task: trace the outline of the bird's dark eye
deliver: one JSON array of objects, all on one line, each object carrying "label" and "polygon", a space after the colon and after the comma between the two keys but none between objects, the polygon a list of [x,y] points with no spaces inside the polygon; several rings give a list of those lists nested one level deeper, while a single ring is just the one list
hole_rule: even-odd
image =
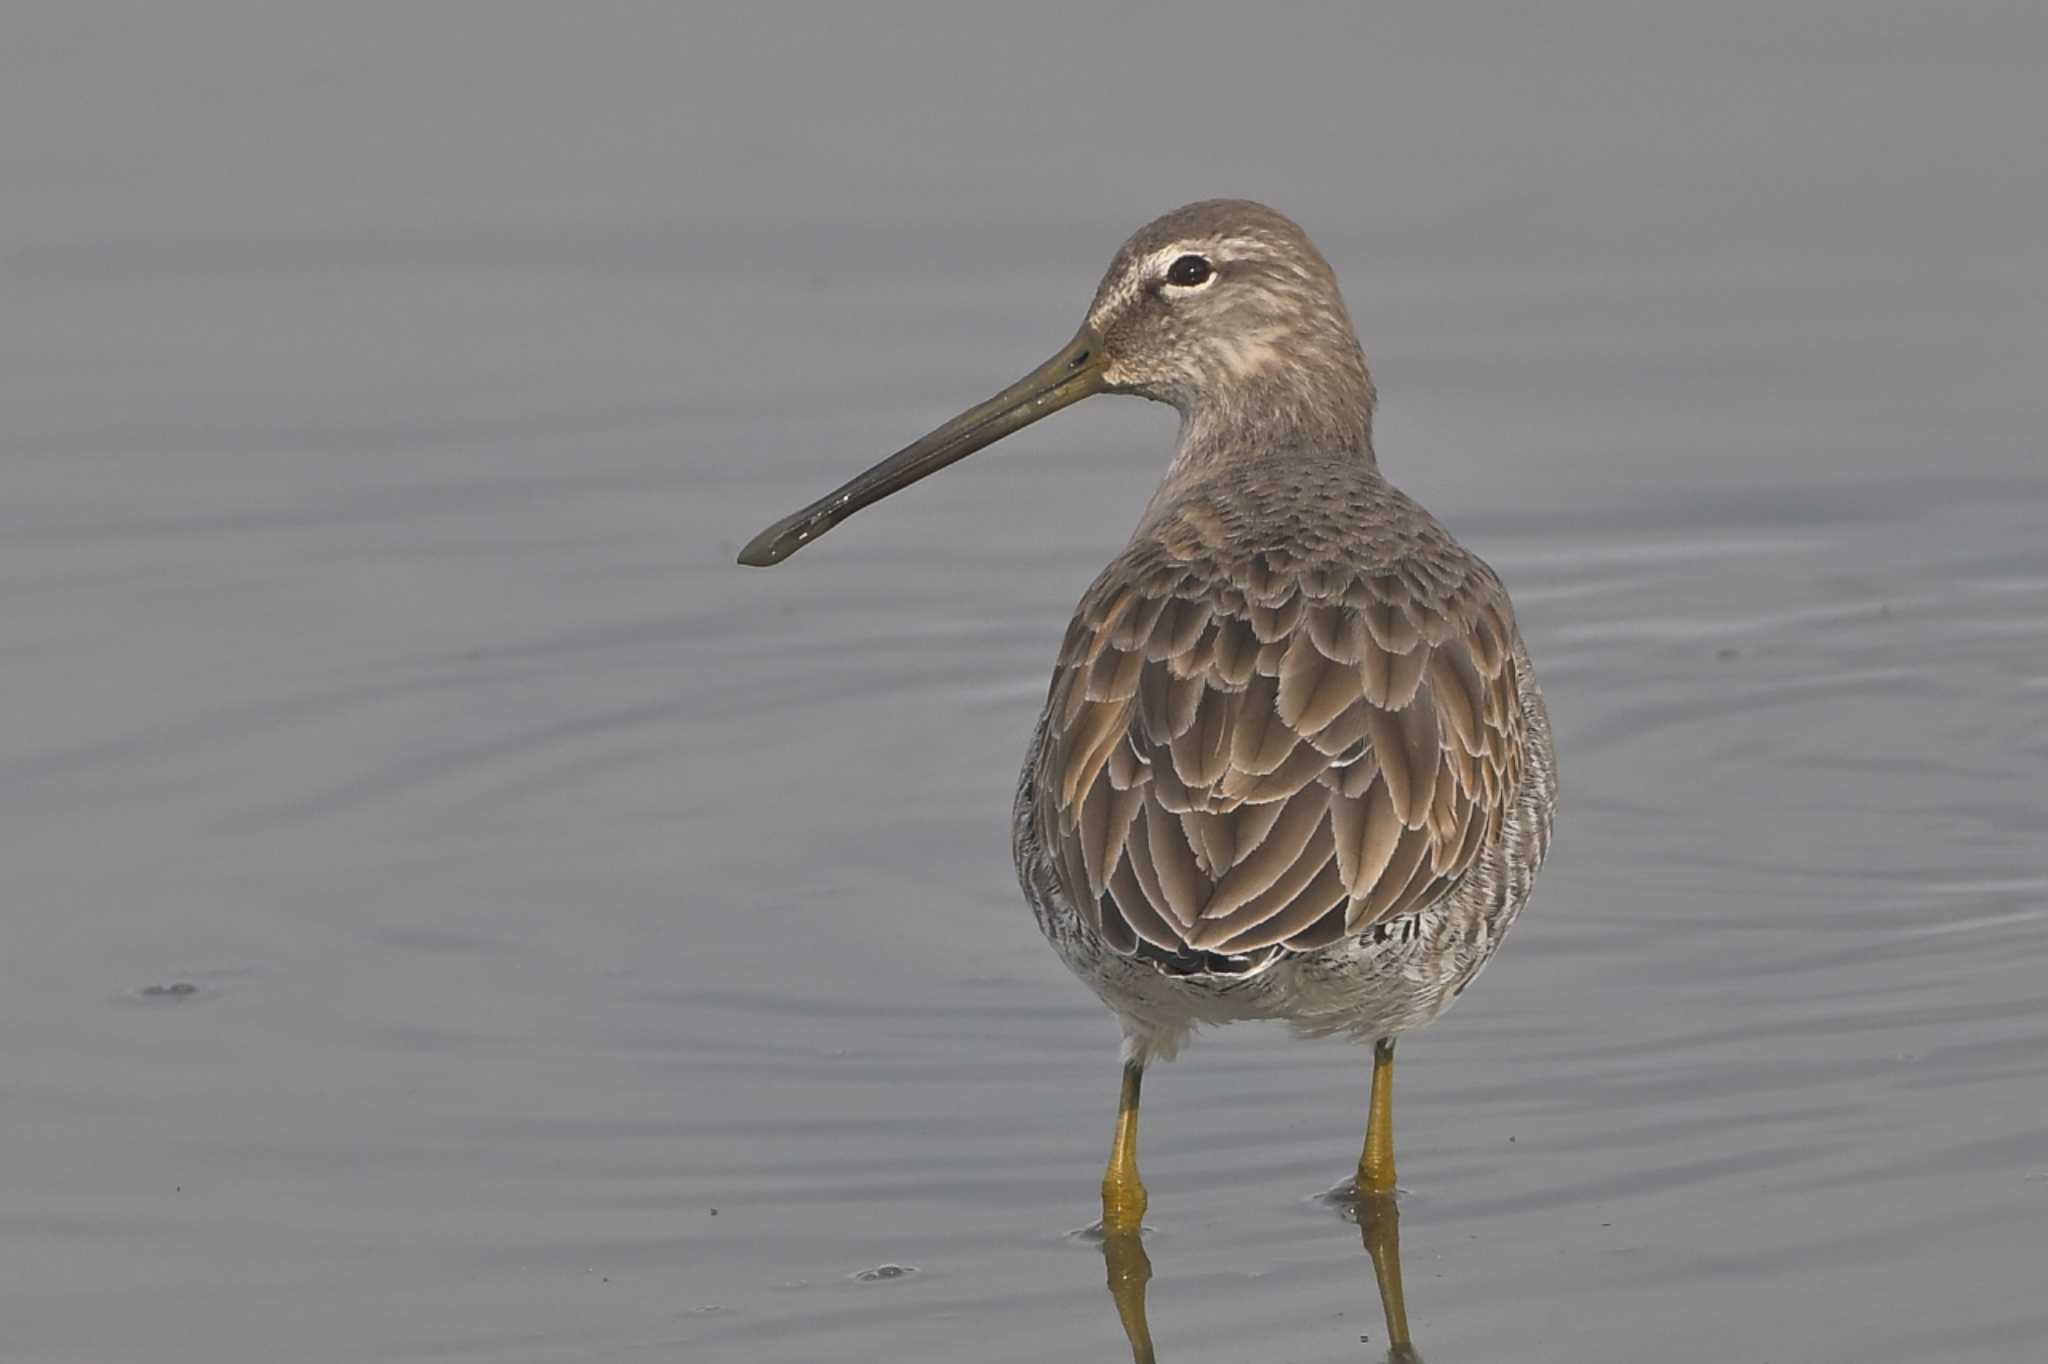
[{"label": "bird's dark eye", "polygon": [[1198,255],[1189,254],[1177,258],[1169,267],[1166,273],[1167,283],[1180,287],[1196,287],[1207,281],[1213,273],[1213,268],[1208,260]]}]

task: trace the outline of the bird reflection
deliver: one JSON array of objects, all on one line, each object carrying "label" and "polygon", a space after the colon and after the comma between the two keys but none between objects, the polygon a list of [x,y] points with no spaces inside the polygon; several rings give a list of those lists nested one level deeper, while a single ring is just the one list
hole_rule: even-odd
[{"label": "bird reflection", "polygon": [[[1338,1196],[1348,1219],[1354,1209],[1363,1247],[1371,1263],[1385,1318],[1388,1342],[1387,1364],[1422,1364],[1409,1335],[1402,1283],[1399,1244],[1399,1212],[1392,1195],[1351,1195],[1348,1190]],[[1146,1291],[1153,1272],[1139,1229],[1104,1233],[1102,1243],[1109,1293],[1130,1347],[1133,1364],[1157,1364],[1146,1311]]]},{"label": "bird reflection", "polygon": [[1105,1230],[1102,1243],[1109,1292],[1130,1346],[1134,1364],[1155,1364],[1156,1357],[1149,1330],[1145,1302],[1146,1288],[1152,1276],[1152,1267],[1143,1245],[1141,1229],[1118,1231]]}]

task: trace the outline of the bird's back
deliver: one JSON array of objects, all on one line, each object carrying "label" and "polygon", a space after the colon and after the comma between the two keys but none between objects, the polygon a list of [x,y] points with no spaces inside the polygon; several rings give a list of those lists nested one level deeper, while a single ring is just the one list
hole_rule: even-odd
[{"label": "bird's back", "polygon": [[1355,452],[1292,452],[1167,482],[1129,545],[1085,593],[1064,641],[1020,801],[1020,845],[1040,849],[1061,897],[1105,950],[1172,974],[1228,977],[1319,950],[1446,899],[1467,877],[1498,871],[1503,833],[1533,763],[1549,781],[1548,735],[1507,595],[1492,571]]}]

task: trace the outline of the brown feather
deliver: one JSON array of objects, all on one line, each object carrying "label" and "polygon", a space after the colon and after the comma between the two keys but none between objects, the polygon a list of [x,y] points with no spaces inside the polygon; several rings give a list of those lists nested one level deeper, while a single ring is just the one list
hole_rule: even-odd
[{"label": "brown feather", "polygon": [[1434,704],[1427,693],[1419,693],[1411,704],[1396,716],[1404,747],[1407,771],[1411,787],[1411,807],[1404,818],[1410,828],[1419,828],[1427,820],[1441,761],[1441,746]]},{"label": "brown feather", "polygon": [[1165,901],[1157,906],[1170,921],[1185,926],[1192,926],[1209,896],[1210,884],[1197,865],[1193,851],[1179,819],[1148,803],[1146,811],[1146,826],[1149,856]]},{"label": "brown feather", "polygon": [[1428,851],[1430,840],[1425,830],[1404,828],[1384,870],[1364,896],[1355,898],[1351,912],[1351,922],[1355,931],[1378,920],[1408,886]]},{"label": "brown feather", "polygon": [[1283,660],[1275,706],[1280,719],[1299,734],[1312,734],[1324,727],[1357,696],[1356,670],[1335,663],[1321,652],[1306,633],[1296,634]]},{"label": "brown feather", "polygon": [[1233,767],[1217,788],[1227,798],[1254,803],[1286,799],[1328,770],[1327,760],[1310,744],[1298,744],[1281,765],[1264,775],[1247,775]]},{"label": "brown feather", "polygon": [[1311,640],[1324,656],[1338,663],[1355,666],[1359,661],[1366,639],[1366,626],[1360,613],[1335,604],[1319,603],[1306,610],[1304,621]]},{"label": "brown feather", "polygon": [[1112,702],[1085,704],[1081,715],[1065,734],[1062,746],[1065,762],[1060,785],[1060,805],[1071,809],[1107,762],[1110,753],[1119,739],[1128,707]]},{"label": "brown feather", "polygon": [[1150,788],[1155,794],[1155,800],[1163,809],[1177,816],[1210,809],[1213,803],[1213,793],[1205,788],[1188,786],[1181,778],[1169,752],[1163,752],[1152,765],[1154,778]]},{"label": "brown feather", "polygon": [[1357,745],[1365,738],[1367,703],[1361,698],[1352,701],[1323,727],[1310,735],[1310,742],[1327,757],[1335,758]]},{"label": "brown feather", "polygon": [[1092,701],[1125,701],[1135,694],[1138,680],[1144,661],[1142,653],[1111,648],[1097,655],[1087,674],[1087,698]]},{"label": "brown feather", "polygon": [[1403,655],[1413,651],[1419,641],[1419,634],[1400,608],[1383,599],[1364,607],[1361,613],[1375,642],[1384,650],[1392,654]]},{"label": "brown feather", "polygon": [[[1333,860],[1325,859],[1319,864],[1316,876],[1306,885],[1295,891],[1280,908],[1264,919],[1252,917],[1266,906],[1262,903],[1247,907],[1246,916],[1253,919],[1251,926],[1219,944],[1217,950],[1237,954],[1280,941],[1292,950],[1307,950],[1333,942],[1343,935],[1343,908],[1348,902],[1344,884]],[[1330,933],[1319,941],[1303,942],[1306,934],[1334,914]]]},{"label": "brown feather", "polygon": [[1092,897],[1100,897],[1116,865],[1130,826],[1144,798],[1141,789],[1118,790],[1108,782],[1097,782],[1083,804],[1078,833]]},{"label": "brown feather", "polygon": [[1474,619],[1468,636],[1474,662],[1489,677],[1499,676],[1505,662],[1505,653],[1500,640],[1507,632],[1493,611],[1487,608],[1481,611]]},{"label": "brown feather", "polygon": [[1148,801],[1142,805],[1125,846],[1125,863],[1131,868],[1145,899],[1161,922],[1170,925],[1172,940],[1179,941],[1185,927],[1175,922],[1167,910],[1168,902],[1151,855],[1152,840],[1150,826],[1156,821],[1168,818],[1155,803]]},{"label": "brown feather", "polygon": [[1216,645],[1222,627],[1220,623],[1207,617],[1205,608],[1204,625],[1195,641],[1184,650],[1172,654],[1166,661],[1175,678],[1201,678],[1213,670]]},{"label": "brown feather", "polygon": [[[1335,943],[1347,935],[1348,900],[1341,878],[1336,875],[1334,863],[1330,863],[1317,879],[1299,898],[1301,905],[1312,909],[1320,905],[1328,906],[1304,928],[1289,933],[1284,942],[1289,951],[1305,953],[1319,950]],[[1291,922],[1299,911],[1299,907],[1288,910],[1287,918]],[[1285,926],[1277,923],[1275,929]]]},{"label": "brown feather", "polygon": [[1361,797],[1332,800],[1331,815],[1337,859],[1350,895],[1362,896],[1382,875],[1398,844],[1403,828],[1383,780],[1374,782]]},{"label": "brown feather", "polygon": [[1380,777],[1378,759],[1368,745],[1360,757],[1343,768],[1337,789],[1347,798],[1357,798],[1363,796],[1370,785]]},{"label": "brown feather", "polygon": [[1236,863],[1218,883],[1201,917],[1218,920],[1271,887],[1301,855],[1312,833],[1323,824],[1327,800],[1324,792],[1304,790],[1291,798],[1267,838]]},{"label": "brown feather", "polygon": [[1287,806],[1284,802],[1267,802],[1258,804],[1242,804],[1228,815],[1233,827],[1233,844],[1239,858],[1262,845],[1268,837],[1275,823]]},{"label": "brown feather", "polygon": [[1425,673],[1431,649],[1419,647],[1410,653],[1389,655],[1385,700],[1382,704],[1388,709],[1399,710],[1409,705],[1417,695]]},{"label": "brown feather", "polygon": [[1106,945],[1119,954],[1130,955],[1137,949],[1137,936],[1120,906],[1112,895],[1100,895],[1090,902],[1093,910],[1091,918]]},{"label": "brown feather", "polygon": [[1182,816],[1183,825],[1192,831],[1199,862],[1205,875],[1215,881],[1235,863],[1237,854],[1234,817],[1230,814],[1196,811]]},{"label": "brown feather", "polygon": [[1220,498],[1197,519],[1170,515],[1172,553],[1141,537],[1086,599],[1060,650],[1064,669],[1049,693],[1040,821],[1058,846],[1053,867],[1111,951],[1223,951],[1240,971],[1276,952],[1312,951],[1391,916],[1411,914],[1449,893],[1498,837],[1522,776],[1524,736],[1512,618],[1491,572],[1424,533],[1386,558],[1356,565],[1325,557],[1342,532],[1246,551],[1231,548],[1242,522]]},{"label": "brown feather", "polygon": [[1128,925],[1138,937],[1158,948],[1169,951],[1177,950],[1181,945],[1180,934],[1162,918],[1147,896],[1134,869],[1134,860],[1127,856],[1108,885],[1111,897]]},{"label": "brown feather", "polygon": [[1263,891],[1230,913],[1198,924],[1190,939],[1190,946],[1207,949],[1245,933],[1281,913],[1316,877],[1323,867],[1331,862],[1331,844],[1327,820],[1317,820],[1301,851]]},{"label": "brown feather", "polygon": [[1149,765],[1140,759],[1133,745],[1130,734],[1126,732],[1121,741],[1113,748],[1106,769],[1108,779],[1116,789],[1129,789],[1149,779]]},{"label": "brown feather", "polygon": [[1301,620],[1305,607],[1304,598],[1298,594],[1291,594],[1278,605],[1254,604],[1250,610],[1250,619],[1255,635],[1263,644],[1286,640]]},{"label": "brown feather", "polygon": [[1194,646],[1210,619],[1210,611],[1206,603],[1186,598],[1175,598],[1166,603],[1145,642],[1144,653],[1149,661],[1160,661],[1185,653]]},{"label": "brown feather", "polygon": [[1176,678],[1164,664],[1148,663],[1144,668],[1137,690],[1138,708],[1138,728],[1154,746],[1164,745],[1184,734],[1193,724],[1197,707],[1205,690],[1200,678]]},{"label": "brown feather", "polygon": [[1172,754],[1175,767],[1183,782],[1190,786],[1213,787],[1229,766],[1236,708],[1229,693],[1205,693],[1191,725],[1172,741]]},{"label": "brown feather", "polygon": [[1431,651],[1429,681],[1440,713],[1466,753],[1475,755],[1485,751],[1481,734],[1481,700],[1485,687],[1465,648],[1459,643],[1451,643]]},{"label": "brown feather", "polygon": [[1167,603],[1166,599],[1142,592],[1135,594],[1129,609],[1122,613],[1114,627],[1105,631],[1112,647],[1124,651],[1141,653]]},{"label": "brown feather", "polygon": [[1230,764],[1241,774],[1262,775],[1278,768],[1294,750],[1298,738],[1279,717],[1277,706],[1278,683],[1273,679],[1261,677],[1254,680],[1239,697],[1232,737]]},{"label": "brown feather", "polygon": [[1221,625],[1216,644],[1215,674],[1232,690],[1242,689],[1252,679],[1260,646],[1249,622],[1241,618],[1226,621]]},{"label": "brown feather", "polygon": [[1369,710],[1366,716],[1368,736],[1394,810],[1403,824],[1410,824],[1419,802],[1402,725],[1398,715],[1382,710]]}]

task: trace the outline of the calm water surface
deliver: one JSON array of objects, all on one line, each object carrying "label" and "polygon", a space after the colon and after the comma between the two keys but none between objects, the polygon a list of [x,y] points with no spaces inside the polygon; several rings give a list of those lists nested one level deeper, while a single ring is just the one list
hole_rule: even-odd
[{"label": "calm water surface", "polygon": [[[1537,900],[1479,989],[1401,1051],[1402,1246],[1416,1343],[1443,1361],[2035,1360],[2048,1336],[2048,857],[2047,185],[2038,8],[1823,4],[1681,12],[1582,4],[1480,18],[1065,10],[970,23],[934,6],[763,19],[525,7],[21,9],[0,62],[0,595],[6,952],[0,955],[0,1357],[42,1360],[1117,1360],[1127,1349],[1089,1223],[1117,1085],[1112,1023],[1042,946],[1007,866],[1011,782],[1071,603],[1125,537],[1172,441],[1170,413],[1106,398],[1024,434],[765,574],[730,564],[750,533],[1051,352],[1125,232],[1185,198],[1249,192],[1301,217],[1338,266],[1380,380],[1382,464],[1508,579],[1556,717],[1567,799]],[[1247,1027],[1214,1035],[1147,1085],[1149,1320],[1161,1360],[1373,1360],[1387,1348],[1360,1232],[1313,1199],[1356,1160],[1368,1057]]]}]

